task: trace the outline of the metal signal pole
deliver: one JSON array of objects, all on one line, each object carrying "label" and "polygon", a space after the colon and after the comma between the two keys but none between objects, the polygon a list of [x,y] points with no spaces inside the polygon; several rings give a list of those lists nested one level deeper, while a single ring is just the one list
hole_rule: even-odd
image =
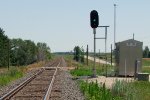
[{"label": "metal signal pole", "polygon": [[88,49],[88,44],[87,47],[87,67],[88,65],[88,54],[89,50]]},{"label": "metal signal pole", "polygon": [[112,43],[111,45],[111,67],[112,65]]},{"label": "metal signal pole", "polygon": [[107,27],[105,27],[105,51],[106,63],[106,78],[107,76]]},{"label": "metal signal pole", "polygon": [[93,77],[96,77],[96,73],[95,64],[95,59],[96,53],[95,55],[96,51],[96,28],[93,28],[94,40],[94,60],[93,73]]},{"label": "metal signal pole", "polygon": [[100,48],[99,50],[99,68],[100,66]]},{"label": "metal signal pole", "polygon": [[100,27],[104,27],[105,29],[105,37],[101,38],[95,38],[98,39],[105,39],[105,54],[106,66],[106,70],[105,68],[106,74],[105,72],[107,78],[107,28],[110,26],[97,26]]},{"label": "metal signal pole", "polygon": [[115,49],[116,37],[116,6],[118,5],[114,4],[114,49]]}]

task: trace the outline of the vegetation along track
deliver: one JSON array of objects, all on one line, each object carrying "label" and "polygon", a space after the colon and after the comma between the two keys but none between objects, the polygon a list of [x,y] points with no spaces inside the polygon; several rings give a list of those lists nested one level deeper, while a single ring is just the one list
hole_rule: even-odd
[{"label": "vegetation along track", "polygon": [[1,97],[0,100],[43,100],[41,99],[45,100],[49,100],[52,88],[53,82],[54,82],[58,67],[59,67],[61,63],[62,65],[62,62],[64,62],[63,58],[60,58],[56,60],[51,63],[48,64],[47,67],[45,67],[41,68],[38,72],[31,77],[29,78],[21,84],[8,93]]}]

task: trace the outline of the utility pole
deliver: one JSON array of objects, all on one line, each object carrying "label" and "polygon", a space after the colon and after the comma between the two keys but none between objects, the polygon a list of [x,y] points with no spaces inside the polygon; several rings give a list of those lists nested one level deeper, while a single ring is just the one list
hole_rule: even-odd
[{"label": "utility pole", "polygon": [[88,49],[88,44],[87,47],[87,67],[88,65],[88,54],[89,50]]},{"label": "utility pole", "polygon": [[99,68],[100,66],[100,48],[99,50]]},{"label": "utility pole", "polygon": [[10,43],[8,38],[8,69],[9,71],[10,59]]},{"label": "utility pole", "polygon": [[112,65],[112,43],[111,45],[111,67]]},{"label": "utility pole", "polygon": [[116,6],[118,5],[114,4],[114,51],[115,49],[116,37]]}]

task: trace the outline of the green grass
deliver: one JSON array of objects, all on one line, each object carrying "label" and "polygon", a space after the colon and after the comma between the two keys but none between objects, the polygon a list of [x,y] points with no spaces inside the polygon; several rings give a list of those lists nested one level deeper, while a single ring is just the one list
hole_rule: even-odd
[{"label": "green grass", "polygon": [[8,84],[12,81],[17,79],[23,76],[23,73],[18,69],[14,67],[15,68],[10,68],[10,70],[5,72],[5,73],[0,74],[0,87],[2,87]]},{"label": "green grass", "polygon": [[105,85],[106,84],[102,84],[102,85],[97,83],[97,80],[96,83],[92,82],[90,83],[83,81],[79,81],[80,90],[81,90],[87,100],[149,100],[150,96],[150,82],[138,81],[132,82],[128,83],[130,82],[116,80],[116,81],[112,87],[111,89],[107,89]]},{"label": "green grass", "polygon": [[146,59],[142,59],[142,66],[150,66],[150,60]]},{"label": "green grass", "polygon": [[[88,60],[90,61],[88,61],[89,63],[87,67],[86,60],[85,58],[85,63],[80,63],[73,60],[73,55],[65,55],[64,57],[67,63],[68,67],[73,66],[71,67],[75,67],[75,69],[71,70],[70,73],[74,76],[91,76],[93,73],[93,69],[92,71],[93,67],[93,61]],[[95,67],[97,75],[105,75],[106,71],[106,67],[105,64],[102,64],[96,63],[96,66]],[[107,65],[108,70],[108,74],[112,74],[112,70],[113,68],[109,65]]]},{"label": "green grass", "polygon": [[[94,63],[93,65],[94,62],[89,60],[89,63],[87,67],[86,60],[85,58],[85,63],[80,63],[73,60],[73,55],[65,55],[64,57],[67,63],[68,67],[71,67],[69,66],[74,67],[76,68],[70,71],[70,73],[74,76],[91,76],[93,73],[93,69]],[[96,68],[96,74],[99,75],[106,75],[106,68],[105,64],[102,64],[96,63],[95,70]],[[108,76],[113,76],[114,74],[113,67],[112,67],[109,65],[107,65],[107,70]]]},{"label": "green grass", "polygon": [[[91,76],[93,73],[92,66],[88,65],[90,66],[84,65],[86,64],[81,64],[77,63],[76,66],[77,67],[69,72],[74,76]],[[100,75],[104,73],[104,69],[103,71],[102,67],[100,67],[96,66],[96,69],[97,75]]]},{"label": "green grass", "polygon": [[74,76],[91,76],[92,74],[92,73],[91,69],[81,68],[77,69],[75,69],[70,71],[70,73]]},{"label": "green grass", "polygon": [[145,73],[150,73],[150,67],[149,66],[145,66],[143,67],[142,68],[142,72]]},{"label": "green grass", "polygon": [[148,59],[142,59],[142,72],[146,73],[150,73],[150,60]]},{"label": "green grass", "polygon": [[81,90],[85,96],[87,100],[121,100],[121,98],[117,96],[113,96],[110,90],[106,88],[105,84],[101,85],[98,85],[97,80],[96,83],[92,82],[90,83],[82,81],[80,81],[79,85]]},{"label": "green grass", "polygon": [[121,81],[117,80],[116,81],[112,86],[112,87],[111,91],[113,96],[116,96],[121,98],[121,100],[125,100],[123,99],[128,100],[136,100],[133,94],[135,93],[133,92],[134,90],[131,91],[131,89],[134,89],[130,87],[132,86],[130,85],[125,81]]},{"label": "green grass", "polygon": [[134,96],[135,95],[136,98],[137,96],[136,100],[149,100],[150,98],[150,82],[142,81],[137,81],[129,84],[132,86],[132,89],[129,89],[133,91],[134,94],[135,92]]},{"label": "green grass", "polygon": [[117,80],[115,84],[112,86],[112,91],[111,89],[113,96],[116,96],[122,98],[122,100],[149,100],[150,96],[150,83],[145,81],[137,81],[128,83],[128,82],[123,81],[119,81]]},{"label": "green grass", "polygon": [[[69,72],[74,76],[91,76],[93,73],[93,64],[92,63],[88,65],[90,66],[84,65],[86,64],[81,64],[77,63],[76,66],[77,67]],[[106,75],[106,68],[105,70],[106,66],[104,65],[102,65],[96,64],[95,70],[96,68],[96,74],[99,75]],[[111,66],[107,66],[107,75],[109,76],[113,76],[114,75],[114,71],[113,71]]]}]

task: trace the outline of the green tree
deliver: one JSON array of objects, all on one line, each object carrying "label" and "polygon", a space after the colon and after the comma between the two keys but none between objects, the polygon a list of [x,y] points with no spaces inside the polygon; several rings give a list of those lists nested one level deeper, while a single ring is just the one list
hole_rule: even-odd
[{"label": "green tree", "polygon": [[16,66],[23,65],[27,65],[33,63],[37,61],[37,47],[33,41],[29,40],[16,39],[12,39],[11,42],[11,54],[10,56],[12,65],[18,65]]},{"label": "green tree", "polygon": [[80,62],[84,63],[84,51],[83,46],[81,49],[79,46],[75,46],[74,49],[74,60],[79,61],[77,62],[82,61]]},{"label": "green tree", "polygon": [[[3,34],[5,33],[1,27],[0,29],[0,67],[4,67],[8,65],[9,59],[7,58],[10,58],[10,64],[14,66],[27,65],[35,62],[41,60],[46,60],[51,59],[51,51],[49,47],[48,47],[46,43],[37,43],[37,46],[33,41],[29,40],[23,40],[19,38],[20,39],[10,39],[5,35]],[[10,56],[9,54],[10,52]]]},{"label": "green tree", "polygon": [[143,56],[144,58],[148,58],[149,56],[149,50],[148,46],[146,46],[143,52]]},{"label": "green tree", "polygon": [[7,61],[8,57],[9,44],[9,40],[7,36],[3,34],[6,32],[2,30],[4,29],[0,28],[0,67],[4,67],[7,66],[8,62],[8,59]]},{"label": "green tree", "polygon": [[75,46],[74,51],[74,60],[79,61],[80,61],[81,51],[81,50],[79,46]]},{"label": "green tree", "polygon": [[51,59],[51,51],[49,47],[48,47],[46,43],[42,43],[38,42],[37,45],[38,51],[37,55],[38,61],[48,60]]},{"label": "green tree", "polygon": [[24,49],[26,53],[27,59],[26,60],[26,64],[30,64],[36,61],[37,61],[37,55],[38,49],[34,42],[30,40],[26,40],[24,41],[25,43],[25,48]]},{"label": "green tree", "polygon": [[15,66],[17,65],[18,66],[27,64],[26,63],[27,55],[26,54],[25,47],[26,49],[24,41],[21,39],[12,39],[11,41],[11,45],[10,58],[11,64]]}]

